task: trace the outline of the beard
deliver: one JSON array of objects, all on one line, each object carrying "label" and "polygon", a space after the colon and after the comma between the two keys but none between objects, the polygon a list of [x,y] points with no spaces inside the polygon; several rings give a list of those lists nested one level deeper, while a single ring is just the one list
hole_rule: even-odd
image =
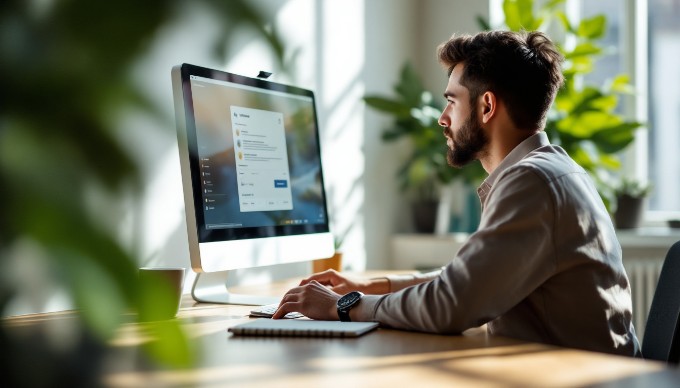
[{"label": "beard", "polygon": [[466,120],[456,132],[452,131],[452,138],[453,147],[447,149],[447,161],[450,166],[460,168],[479,158],[480,154],[485,148],[488,143],[488,139],[477,119],[476,108],[474,107]]}]

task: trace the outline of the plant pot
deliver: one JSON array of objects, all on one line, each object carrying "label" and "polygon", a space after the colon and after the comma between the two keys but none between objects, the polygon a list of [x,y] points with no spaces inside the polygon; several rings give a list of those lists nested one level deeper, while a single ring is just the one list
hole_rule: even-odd
[{"label": "plant pot", "polygon": [[437,213],[439,204],[438,201],[420,201],[412,204],[411,207],[415,230],[418,233],[426,233],[430,234],[434,233],[437,217]]},{"label": "plant pot", "polygon": [[630,229],[639,227],[641,222],[644,205],[644,197],[635,197],[625,194],[624,194],[617,197],[617,209],[614,215],[615,220],[615,224],[618,229]]},{"label": "plant pot", "polygon": [[312,269],[313,273],[317,273],[325,271],[329,269],[333,269],[339,272],[342,270],[342,252],[336,252],[332,257],[325,259],[321,259],[313,260],[312,265]]}]

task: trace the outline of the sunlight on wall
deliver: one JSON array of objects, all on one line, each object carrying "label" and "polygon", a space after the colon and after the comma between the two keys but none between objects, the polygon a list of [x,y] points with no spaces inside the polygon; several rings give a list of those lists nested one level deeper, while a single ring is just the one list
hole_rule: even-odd
[{"label": "sunlight on wall", "polygon": [[[250,77],[255,77],[261,70],[270,72],[274,71],[275,65],[267,48],[263,42],[251,40],[241,46],[236,55],[230,58],[222,68],[224,70],[233,73]],[[278,74],[274,73],[271,79],[276,82],[281,82]]]},{"label": "sunlight on wall", "polygon": [[[143,265],[190,266],[175,133],[169,70],[174,64],[189,63],[223,69],[230,72],[253,76],[260,70],[274,71],[272,81],[296,85],[316,91],[326,184],[329,195],[329,205],[334,227],[345,229],[349,224],[361,224],[360,210],[363,205],[363,189],[360,182],[363,170],[362,142],[361,73],[363,66],[363,1],[356,0],[333,4],[321,1],[290,0],[275,10],[275,27],[286,44],[286,60],[290,62],[290,74],[277,73],[273,58],[264,45],[247,32],[233,38],[234,43],[225,64],[217,64],[209,54],[210,48],[201,42],[212,41],[218,21],[199,9],[187,11],[186,18],[160,35],[149,54],[140,64],[136,75],[139,81],[148,84],[149,95],[173,117],[173,127],[162,128],[155,134],[163,140],[145,139],[144,144],[162,144],[156,149],[140,150],[139,135],[128,133],[129,144],[135,155],[143,155],[140,161],[146,181],[145,195],[141,205],[133,210],[140,234],[138,244]],[[309,262],[279,266],[273,271],[240,271],[235,275],[245,284],[267,280],[268,274],[275,277],[304,276],[309,273]],[[350,251],[348,265],[361,270],[365,265],[362,229],[355,226],[345,248]],[[190,270],[184,287],[187,292],[195,275]],[[127,122],[126,127],[135,128],[142,124],[139,119],[136,124]],[[154,123],[143,123],[147,128]]]},{"label": "sunlight on wall", "polygon": [[342,248],[346,255],[345,266],[356,270],[365,268],[365,255],[363,223],[361,210],[364,204],[364,184],[362,179],[365,166],[363,137],[364,129],[361,98],[364,92],[363,82],[365,29],[364,24],[364,0],[333,2],[314,0],[289,0],[276,13],[276,28],[286,43],[286,61],[289,65],[290,75],[273,76],[275,81],[285,82],[313,90],[316,94],[325,182],[332,229],[337,234],[342,234],[351,227],[351,233],[346,239]]},{"label": "sunlight on wall", "polygon": [[[175,146],[169,148],[167,152],[159,158],[157,170],[153,180],[149,182],[147,189],[150,197],[143,208],[141,217],[145,224],[144,243],[144,248],[141,266],[178,266],[189,267],[188,259],[181,255],[174,255],[166,250],[169,241],[176,240],[177,230],[185,231],[185,218],[182,185],[179,175],[179,167],[177,161],[178,150]],[[177,238],[185,242],[188,250],[188,243],[185,235],[180,232]]]},{"label": "sunlight on wall", "polygon": [[363,144],[363,105],[361,101],[365,90],[362,79],[364,64],[364,0],[354,0],[339,2],[318,2],[318,14],[323,20],[320,36],[322,50],[319,72],[322,81],[319,85],[321,108],[325,115],[320,124],[323,129],[322,139],[324,156],[324,167],[329,195],[329,205],[335,233],[342,234],[351,227],[351,233],[346,239],[342,248],[345,253],[345,265],[355,270],[363,270],[366,264],[363,223],[364,188],[363,175],[365,163]]}]

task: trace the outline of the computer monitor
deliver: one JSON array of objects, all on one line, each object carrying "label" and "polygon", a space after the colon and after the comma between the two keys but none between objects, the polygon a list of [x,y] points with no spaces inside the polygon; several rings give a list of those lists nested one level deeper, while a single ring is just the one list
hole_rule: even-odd
[{"label": "computer monitor", "polygon": [[197,301],[239,304],[272,304],[276,299],[227,292],[224,271],[267,266],[331,257],[334,252],[333,238],[330,232],[321,159],[319,133],[313,91],[188,64],[181,64],[171,70],[191,266],[197,274],[191,294]]}]

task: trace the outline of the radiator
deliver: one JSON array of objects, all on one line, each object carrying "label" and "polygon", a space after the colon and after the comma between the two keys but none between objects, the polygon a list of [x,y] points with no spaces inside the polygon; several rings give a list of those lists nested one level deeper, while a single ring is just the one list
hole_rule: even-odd
[{"label": "radiator", "polygon": [[624,260],[624,265],[630,281],[632,295],[633,313],[633,321],[639,341],[642,341],[647,318],[651,305],[663,262],[664,259],[654,258],[648,259],[640,259]]}]

